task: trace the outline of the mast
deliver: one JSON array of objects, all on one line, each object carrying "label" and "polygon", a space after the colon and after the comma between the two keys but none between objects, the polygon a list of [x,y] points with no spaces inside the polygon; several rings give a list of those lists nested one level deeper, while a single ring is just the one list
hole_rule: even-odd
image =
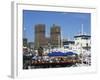
[{"label": "mast", "polygon": [[83,29],[83,24],[81,24],[81,35],[83,35],[84,34]]}]

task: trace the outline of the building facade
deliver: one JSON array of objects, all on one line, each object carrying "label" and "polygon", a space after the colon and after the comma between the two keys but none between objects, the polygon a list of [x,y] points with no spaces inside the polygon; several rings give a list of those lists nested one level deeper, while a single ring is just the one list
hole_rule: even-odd
[{"label": "building facade", "polygon": [[50,30],[50,43],[52,48],[55,47],[61,47],[61,31],[60,26],[53,24],[53,25]]},{"label": "building facade", "polygon": [[38,49],[40,47],[46,47],[48,42],[45,36],[45,24],[38,24],[36,25],[35,26],[35,49]]},{"label": "building facade", "polygon": [[82,52],[86,51],[90,51],[91,49],[91,36],[89,35],[82,34],[84,35],[80,35],[74,36],[75,42],[75,47],[78,52],[84,51]]},{"label": "building facade", "polygon": [[60,26],[53,24],[53,25],[50,29],[50,37],[46,37],[46,29],[44,28],[46,28],[45,24],[39,24],[35,25],[35,44],[34,45],[35,49],[38,49],[39,47],[48,48],[49,47],[54,48],[57,47],[55,48],[61,47],[61,30]]}]

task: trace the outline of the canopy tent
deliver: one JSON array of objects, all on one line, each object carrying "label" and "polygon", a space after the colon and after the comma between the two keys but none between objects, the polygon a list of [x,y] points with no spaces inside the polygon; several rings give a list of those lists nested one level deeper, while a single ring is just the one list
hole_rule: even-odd
[{"label": "canopy tent", "polygon": [[66,56],[71,55],[75,55],[77,53],[71,52],[62,53],[64,52],[51,52],[53,53],[49,53],[48,56]]}]

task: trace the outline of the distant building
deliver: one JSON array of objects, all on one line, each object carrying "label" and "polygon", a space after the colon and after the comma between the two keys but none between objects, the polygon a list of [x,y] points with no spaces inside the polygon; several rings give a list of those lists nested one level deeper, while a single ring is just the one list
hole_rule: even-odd
[{"label": "distant building", "polygon": [[46,47],[48,43],[48,42],[45,36],[45,24],[39,24],[35,25],[35,49],[38,49],[40,47]]},{"label": "distant building", "polygon": [[63,41],[63,44],[64,48],[67,48],[72,50],[75,43],[75,41],[71,41],[67,40],[68,41]]},{"label": "distant building", "polygon": [[61,31],[60,26],[53,24],[53,25],[50,30],[50,41],[51,47],[61,47]]},{"label": "distant building", "polygon": [[28,42],[28,48],[30,49],[34,49],[34,43],[32,42]]},{"label": "distant building", "polygon": [[27,47],[28,40],[26,39],[28,38],[23,38],[23,47]]},{"label": "distant building", "polygon": [[23,53],[26,54],[28,53],[28,39],[27,38],[23,38]]}]

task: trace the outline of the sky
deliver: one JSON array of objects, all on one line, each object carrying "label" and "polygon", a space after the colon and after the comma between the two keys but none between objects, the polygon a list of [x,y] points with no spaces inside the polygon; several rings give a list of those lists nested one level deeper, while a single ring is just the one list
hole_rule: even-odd
[{"label": "sky", "polygon": [[50,26],[51,28],[53,24],[59,25],[61,28],[61,35],[62,39],[66,39],[73,40],[75,35],[79,34],[81,31],[82,26],[81,28],[82,24],[83,25],[83,29],[84,33],[86,33],[90,35],[91,33],[91,14],[89,13],[81,13],[77,12],[79,13],[73,12],[61,12],[45,11],[41,11],[27,10],[23,10],[23,38],[27,38],[28,40],[28,42],[34,42],[34,26],[37,24],[45,24],[46,26],[46,36],[49,37],[50,35]]}]

